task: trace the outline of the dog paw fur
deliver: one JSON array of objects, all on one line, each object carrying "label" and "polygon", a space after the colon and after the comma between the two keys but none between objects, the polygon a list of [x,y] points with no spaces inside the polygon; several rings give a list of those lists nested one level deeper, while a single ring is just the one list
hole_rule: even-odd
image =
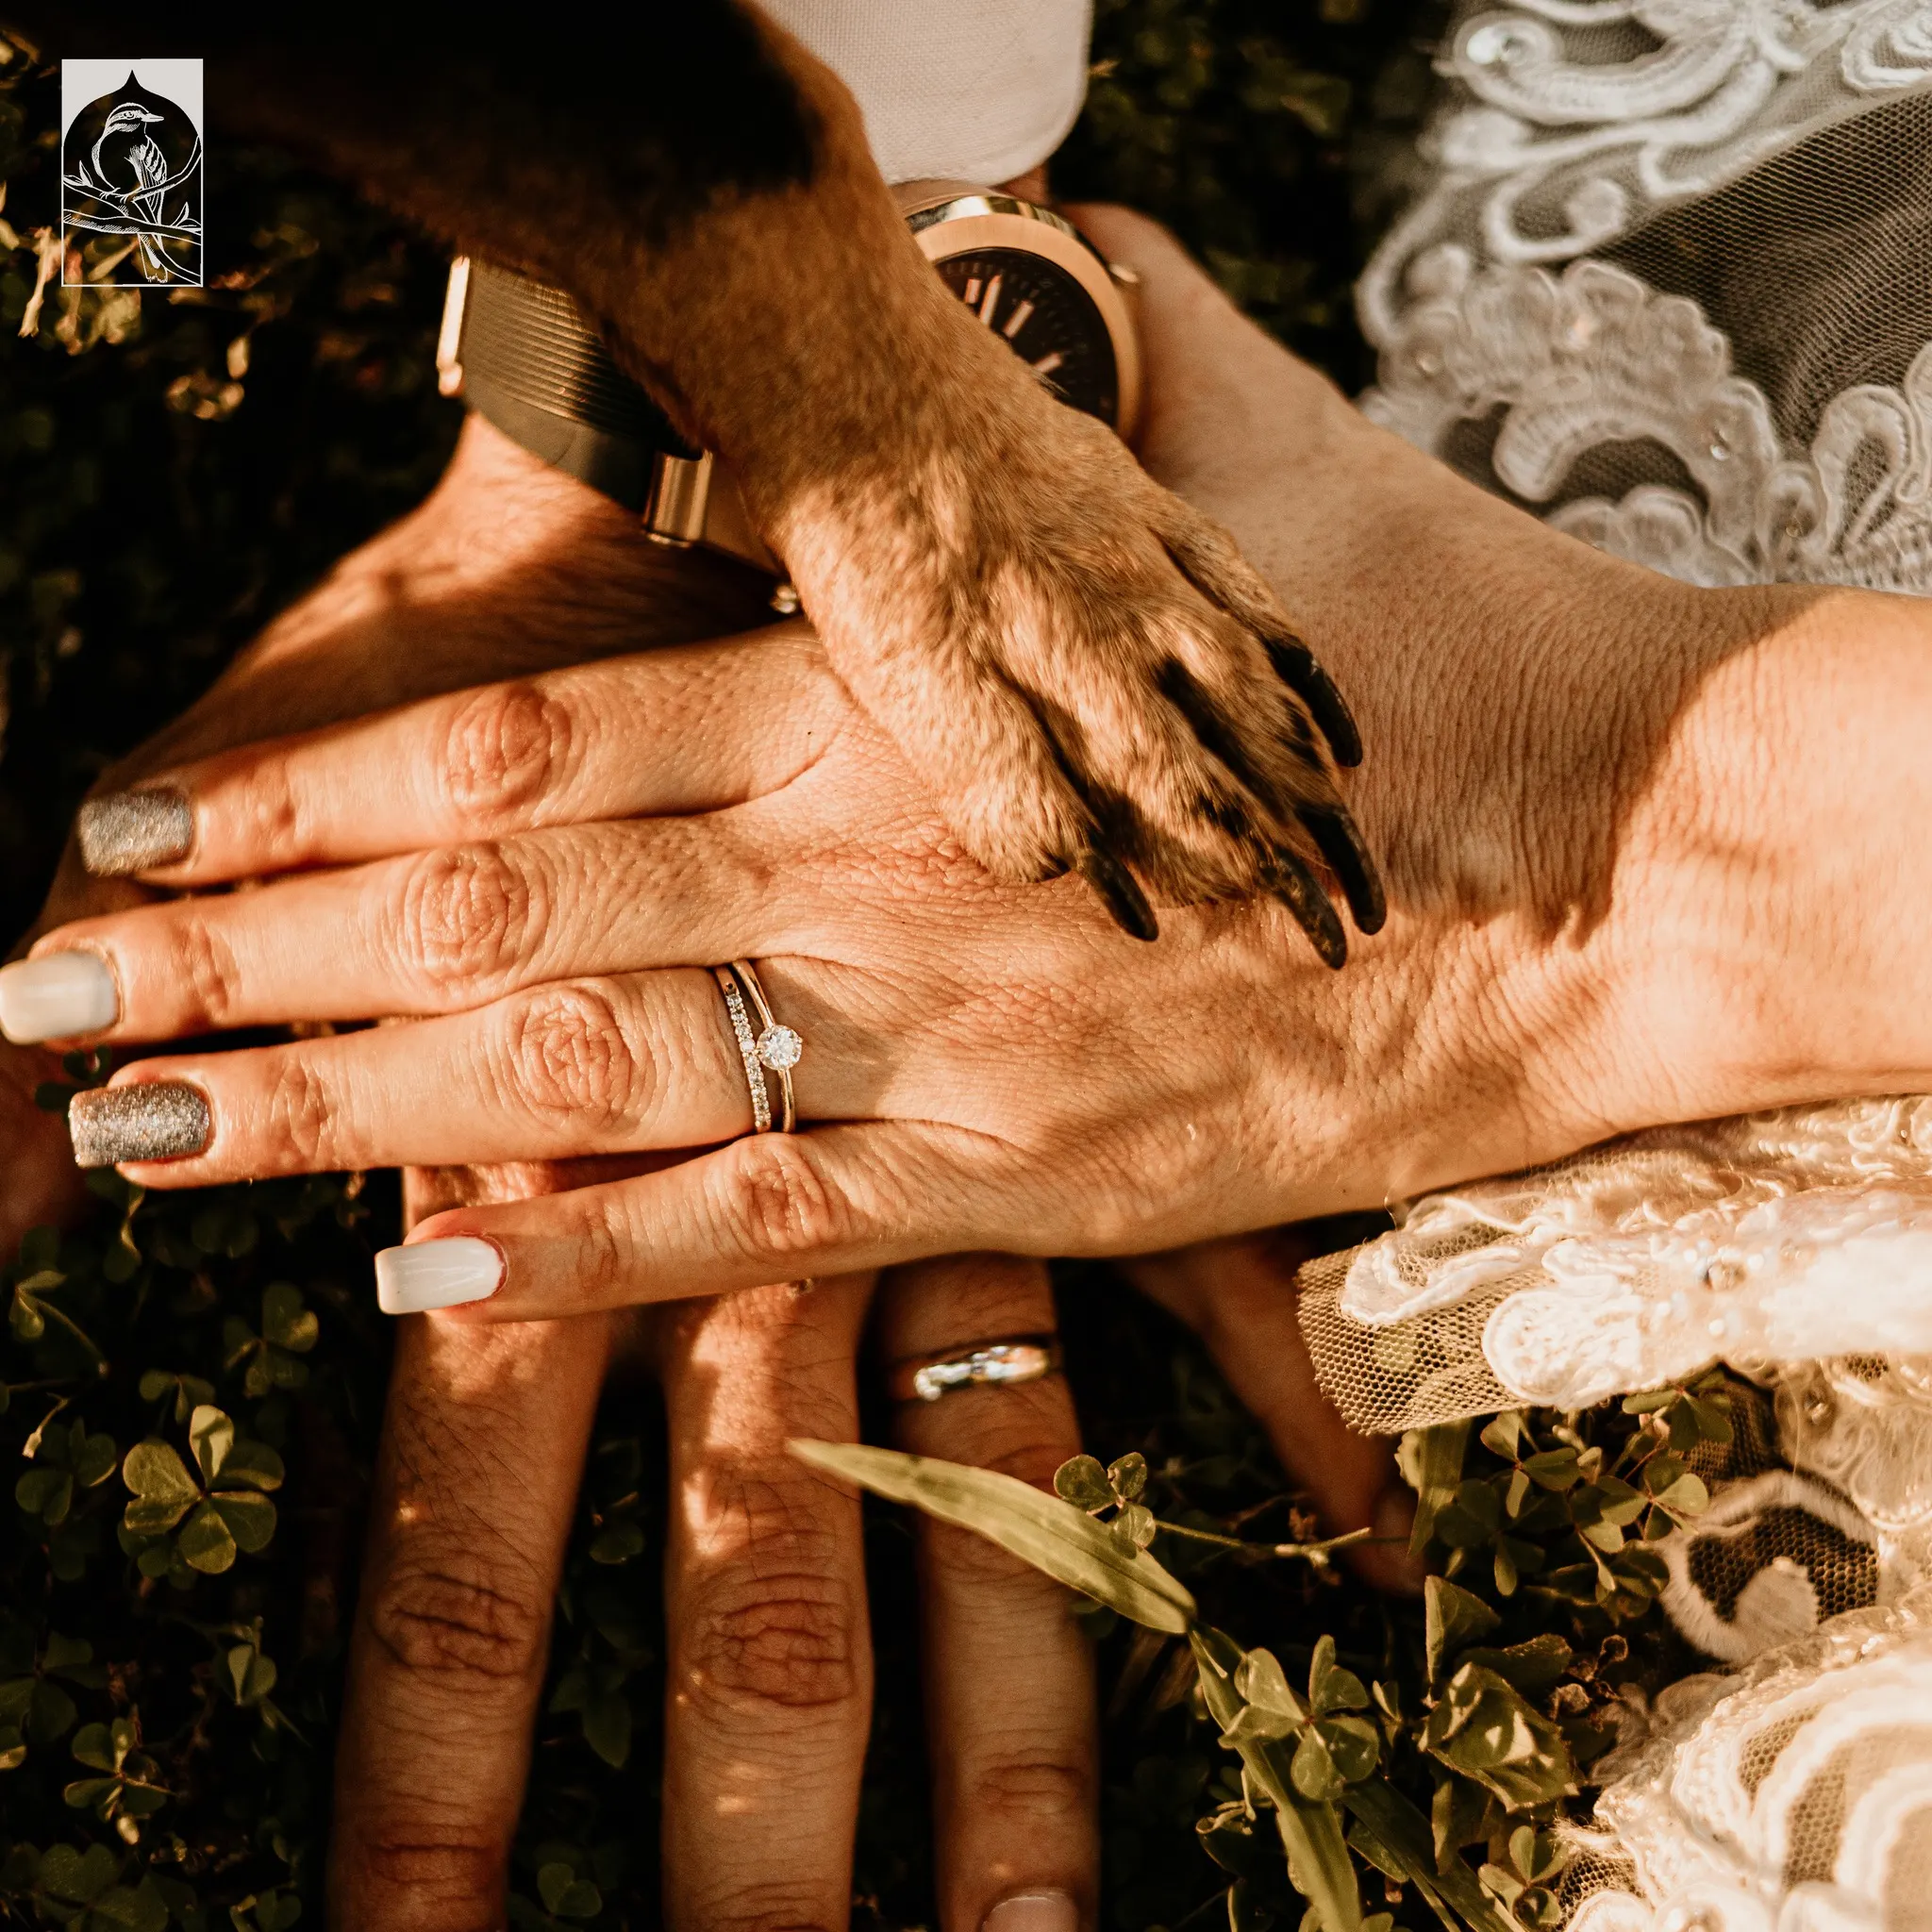
[{"label": "dog paw fur", "polygon": [[901,748],[969,852],[999,878],[1031,882],[1079,870],[1125,930],[1151,940],[1158,921],[1136,874],[1160,898],[1183,904],[1272,893],[1289,906],[1323,960],[1341,965],[1348,942],[1322,874],[1334,881],[1362,933],[1377,930],[1385,911],[1375,869],[1337,788],[1335,766],[1357,763],[1361,746],[1344,701],[1293,631],[1272,591],[1223,530],[1153,482],[1104,425],[1061,405],[1022,373],[1019,397],[975,395],[879,467],[825,476],[787,505],[776,534],[810,616],[853,693]]}]

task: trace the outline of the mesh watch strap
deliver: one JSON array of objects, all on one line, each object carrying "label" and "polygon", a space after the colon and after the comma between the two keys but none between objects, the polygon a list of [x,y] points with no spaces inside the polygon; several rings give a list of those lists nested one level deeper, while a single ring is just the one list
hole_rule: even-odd
[{"label": "mesh watch strap", "polygon": [[649,536],[677,546],[702,541],[771,572],[777,568],[745,518],[734,490],[714,473],[712,457],[684,441],[647,393],[619,369],[597,332],[568,293],[481,259],[460,258],[453,265],[437,357],[441,392],[458,395],[497,428],[545,462],[579,479],[640,516]]}]

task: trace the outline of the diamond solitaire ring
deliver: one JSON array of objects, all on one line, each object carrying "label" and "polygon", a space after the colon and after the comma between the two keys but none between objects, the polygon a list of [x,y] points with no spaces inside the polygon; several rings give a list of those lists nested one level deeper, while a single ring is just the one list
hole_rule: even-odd
[{"label": "diamond solitaire ring", "polygon": [[[756,969],[749,959],[741,959],[711,969],[719,984],[745,1074],[756,1132],[793,1132],[797,1123],[791,1071],[803,1057],[804,1043],[798,1032],[775,1021]],[[774,1108],[769,1079],[777,1082],[778,1107]]]}]

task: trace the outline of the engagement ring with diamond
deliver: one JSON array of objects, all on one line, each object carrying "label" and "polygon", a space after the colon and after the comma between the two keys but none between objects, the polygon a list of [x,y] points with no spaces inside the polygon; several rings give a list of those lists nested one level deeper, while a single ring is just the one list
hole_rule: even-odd
[{"label": "engagement ring with diamond", "polygon": [[[712,969],[724,997],[726,1012],[745,1074],[756,1132],[793,1132],[797,1121],[791,1071],[804,1056],[802,1036],[775,1020],[756,969],[749,959],[739,959]],[[774,1108],[767,1074],[778,1082],[778,1106]]]}]

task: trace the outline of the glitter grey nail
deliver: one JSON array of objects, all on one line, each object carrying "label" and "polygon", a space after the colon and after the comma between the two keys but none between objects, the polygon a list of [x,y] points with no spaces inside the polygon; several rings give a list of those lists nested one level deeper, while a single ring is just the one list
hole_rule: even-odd
[{"label": "glitter grey nail", "polygon": [[81,805],[76,823],[78,842],[85,868],[95,876],[122,876],[134,874],[185,858],[193,844],[193,815],[187,794],[167,787],[108,794]]},{"label": "glitter grey nail", "polygon": [[211,1136],[211,1113],[206,1097],[198,1089],[182,1082],[158,1081],[81,1091],[71,1101],[68,1121],[76,1166],[87,1169],[195,1155],[205,1150]]}]

